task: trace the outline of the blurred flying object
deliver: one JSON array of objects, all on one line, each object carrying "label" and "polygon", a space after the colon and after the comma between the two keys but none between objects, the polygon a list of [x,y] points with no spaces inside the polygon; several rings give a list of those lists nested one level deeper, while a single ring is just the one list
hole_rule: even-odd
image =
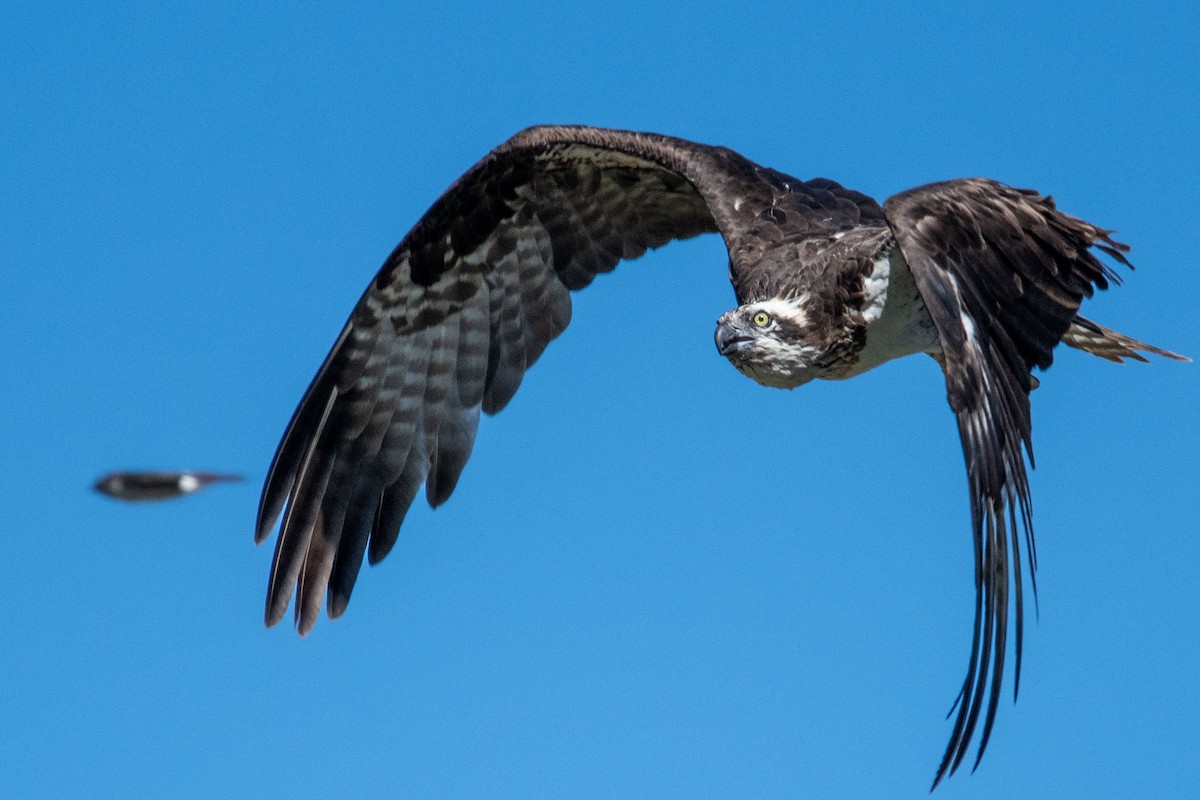
[{"label": "blurred flying object", "polygon": [[210,484],[221,482],[234,482],[244,480],[240,475],[185,471],[181,472],[157,471],[119,471],[107,474],[96,481],[93,488],[101,493],[117,499],[129,501],[141,501],[171,499],[193,493]]},{"label": "blurred flying object", "polygon": [[[717,319],[716,348],[738,370],[764,386],[792,389],[815,379],[844,380],[906,355],[927,354],[941,366],[963,447],[969,492],[976,597],[972,646],[950,739],[933,784],[958,768],[982,719],[975,765],[982,756],[993,727],[1009,643],[1015,652],[1014,698],[1020,679],[1024,585],[1036,569],[1028,469],[1033,463],[1029,395],[1059,342],[1110,360],[1181,357],[1096,324],[1077,314],[1082,300],[1119,279],[1098,253],[1126,266],[1128,247],[1112,239],[1109,231],[1058,210],[1051,197],[984,178],[951,180],[906,190],[882,203],[827,179],[798,180],[729,150],[660,135],[582,127],[539,127],[523,131],[488,154],[448,188],[394,250],[363,295],[292,417],[274,458],[260,502],[256,538],[262,542],[283,514],[267,589],[266,623],[278,623],[296,593],[296,622],[301,635],[310,631],[327,596],[330,617],[344,613],[364,556],[373,564],[386,556],[421,485],[433,507],[449,499],[472,450],[480,413],[496,414],[512,399],[526,371],[570,322],[572,293],[624,261],[674,240],[720,232],[730,257],[716,266],[731,279],[739,306]],[[671,314],[619,321],[614,324],[637,330],[648,348]],[[800,416],[781,446],[801,448],[805,422]],[[720,469],[770,468],[769,452],[752,464],[734,458]],[[794,476],[778,476],[780,491],[797,491]]]}]

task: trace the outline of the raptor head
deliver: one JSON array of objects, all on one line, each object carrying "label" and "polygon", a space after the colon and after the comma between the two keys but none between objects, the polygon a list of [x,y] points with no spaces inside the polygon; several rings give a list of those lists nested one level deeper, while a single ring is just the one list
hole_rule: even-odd
[{"label": "raptor head", "polygon": [[826,350],[810,341],[811,326],[806,309],[807,293],[794,298],[775,298],[748,303],[726,313],[718,319],[715,337],[716,348],[741,372],[762,385],[779,388],[794,388],[820,376],[824,365],[819,363]]}]

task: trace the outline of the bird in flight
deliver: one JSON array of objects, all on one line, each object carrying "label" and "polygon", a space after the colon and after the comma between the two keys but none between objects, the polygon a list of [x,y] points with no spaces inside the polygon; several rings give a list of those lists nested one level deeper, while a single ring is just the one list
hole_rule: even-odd
[{"label": "bird in flight", "polygon": [[240,475],[185,471],[119,471],[109,473],[98,479],[93,486],[96,491],[117,499],[133,501],[172,499],[193,493],[210,484],[221,482],[234,482],[244,480]]},{"label": "bird in flight", "polygon": [[951,737],[933,785],[959,768],[983,715],[975,766],[987,746],[998,704],[1013,612],[1016,693],[1020,672],[1024,577],[1036,568],[1026,457],[1033,465],[1029,395],[1059,341],[1110,360],[1182,357],[1110,330],[1077,314],[1082,299],[1118,280],[1096,251],[1125,266],[1127,249],[1104,229],[1059,211],[1051,197],[979,177],[924,185],[879,202],[828,179],[798,180],[729,150],[656,134],[573,126],[527,128],[493,150],[451,185],[396,247],[364,293],[297,408],[275,454],[260,501],[255,541],[263,542],[282,513],[266,599],[266,624],[278,623],[296,593],[295,620],[301,635],[311,630],[325,601],[330,618],[343,614],[365,555],[373,565],[386,556],[421,485],[434,508],[449,498],[471,453],[481,412],[495,415],[512,399],[526,371],[570,322],[571,296],[601,273],[673,240],[719,232],[729,252],[728,273],[739,305],[717,319],[716,349],[742,373],[765,386],[791,389],[815,379],[848,379],[897,357],[926,352],[941,365],[962,442],[967,470],[976,593],[973,642]]}]

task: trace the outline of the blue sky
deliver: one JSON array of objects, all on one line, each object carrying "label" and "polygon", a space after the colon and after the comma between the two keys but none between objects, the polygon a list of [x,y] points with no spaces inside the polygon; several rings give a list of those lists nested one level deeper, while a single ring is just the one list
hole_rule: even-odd
[{"label": "blue sky", "polygon": [[[798,177],[828,176],[879,198],[928,181],[979,174],[1053,193],[1063,209],[1119,231],[1138,270],[1084,309],[1091,318],[1165,347],[1200,356],[1192,298],[1200,208],[1200,15],[1191,4],[875,4],[510,4],[350,5],[8,5],[0,15],[0,206],[4,390],[0,394],[7,612],[0,662],[0,794],[16,797],[166,796],[495,798],[924,797],[951,726],[944,719],[966,667],[973,597],[966,489],[959,444],[936,364],[909,358],[848,382],[772,392],[741,377],[712,349],[713,320],[733,304],[719,238],[675,244],[616,271],[576,297],[574,323],[534,368],[509,409],[486,422],[455,497],[437,512],[415,507],[390,558],[362,575],[347,615],[301,640],[285,625],[266,631],[260,618],[271,549],[250,543],[258,488],[288,417],[366,283],[399,238],[449,182],[493,146],[530,123],[567,122],[652,130],[723,145]],[[1197,366],[1162,362],[1122,367],[1063,351],[1034,396],[1040,620],[1028,626],[1021,700],[1004,704],[983,766],[938,788],[940,798],[1180,796],[1195,785],[1200,714]],[[168,504],[130,507],[89,492],[91,480],[114,467],[240,470],[249,480]]]}]

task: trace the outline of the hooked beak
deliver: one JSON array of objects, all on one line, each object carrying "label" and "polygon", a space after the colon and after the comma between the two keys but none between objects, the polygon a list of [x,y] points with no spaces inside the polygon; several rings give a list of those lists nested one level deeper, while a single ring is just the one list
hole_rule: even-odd
[{"label": "hooked beak", "polygon": [[744,334],[731,325],[723,321],[719,321],[715,333],[715,343],[720,355],[727,357],[745,348],[747,344],[754,341],[754,337]]}]

